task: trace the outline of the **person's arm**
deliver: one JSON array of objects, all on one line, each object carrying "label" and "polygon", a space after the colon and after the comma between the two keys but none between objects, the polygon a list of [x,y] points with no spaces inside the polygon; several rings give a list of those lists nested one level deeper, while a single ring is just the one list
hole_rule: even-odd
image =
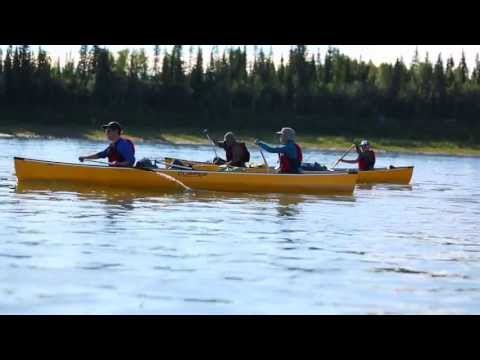
[{"label": "person's arm", "polygon": [[221,141],[213,140],[214,144],[218,147],[223,148],[221,149],[225,149],[226,146],[224,141]]},{"label": "person's arm", "polygon": [[266,151],[270,153],[286,153],[287,151],[287,146],[285,145],[280,146],[276,147],[269,146],[269,145],[261,141],[257,141],[256,144]]},{"label": "person's arm", "polygon": [[348,163],[351,164],[355,164],[359,162],[360,158],[361,151],[359,145],[355,144],[354,144],[358,155],[356,159],[354,160],[348,160],[342,159],[338,162]]},{"label": "person's arm", "polygon": [[98,153],[86,156],[81,156],[79,157],[79,161],[82,162],[85,160],[92,160],[96,159],[105,158],[108,156],[108,149],[110,148],[106,148],[105,150]]}]

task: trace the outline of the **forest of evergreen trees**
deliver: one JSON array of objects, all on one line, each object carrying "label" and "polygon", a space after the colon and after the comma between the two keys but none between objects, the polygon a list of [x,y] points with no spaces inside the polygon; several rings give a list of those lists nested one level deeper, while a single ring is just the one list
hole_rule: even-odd
[{"label": "forest of evergreen trees", "polygon": [[0,51],[0,114],[33,113],[31,121],[45,121],[38,113],[55,114],[63,122],[83,121],[87,123],[94,114],[101,114],[109,120],[119,120],[130,124],[134,121],[141,122],[142,118],[155,119],[148,124],[158,127],[215,127],[238,129],[270,129],[288,125],[311,133],[379,135],[393,137],[416,137],[454,139],[475,143],[480,142],[480,60],[477,54],[475,69],[468,70],[464,54],[457,64],[452,58],[419,59],[418,51],[408,65],[400,58],[393,64],[376,65],[348,57],[332,47],[324,54],[310,54],[304,45],[292,46],[289,55],[278,64],[274,64],[271,53],[266,54],[263,49],[255,50],[254,60],[248,61],[245,47],[233,47],[221,52],[215,46],[209,55],[177,44],[169,53],[154,45],[154,59],[149,59],[144,50],[123,50],[113,55],[108,49],[93,45],[82,45],[77,63],[69,59],[61,66],[58,61],[53,62],[44,50],[22,45]]}]

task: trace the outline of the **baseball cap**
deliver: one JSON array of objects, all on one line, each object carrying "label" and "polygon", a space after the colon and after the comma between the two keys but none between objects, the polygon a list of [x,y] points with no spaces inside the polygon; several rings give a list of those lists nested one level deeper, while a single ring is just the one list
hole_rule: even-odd
[{"label": "baseball cap", "polygon": [[111,128],[112,129],[117,129],[121,131],[122,130],[122,126],[117,122],[114,121],[110,122],[109,123],[102,126],[103,129]]},{"label": "baseball cap", "polygon": [[281,131],[276,132],[276,134],[281,134],[285,136],[289,139],[293,139],[294,138],[296,134],[295,130],[289,127],[285,127],[280,130]]}]

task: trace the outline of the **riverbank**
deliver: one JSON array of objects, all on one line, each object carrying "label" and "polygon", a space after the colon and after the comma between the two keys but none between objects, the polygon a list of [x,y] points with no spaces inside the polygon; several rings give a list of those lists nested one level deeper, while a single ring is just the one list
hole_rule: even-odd
[{"label": "riverbank", "polygon": [[[368,139],[378,152],[390,152],[435,155],[476,156],[480,156],[480,144],[466,145],[450,141],[432,141],[408,139],[397,139],[372,137]],[[86,139],[96,141],[104,141],[104,133],[97,128],[74,125],[63,126],[53,125],[25,124],[21,125],[11,124],[0,124],[0,138],[21,138],[25,139],[40,138],[65,138]],[[165,143],[179,145],[204,145],[209,144],[200,129],[184,128],[169,128],[162,130],[140,127],[134,128],[130,127],[125,135],[138,143],[146,142],[157,143]],[[299,134],[298,141],[306,150],[311,149],[338,151],[344,151],[352,142],[362,140],[344,136],[324,136],[317,134],[311,134],[307,135]],[[237,136],[248,144],[253,144],[255,137],[274,144],[278,142],[277,135],[262,130],[256,134],[245,131],[236,131]],[[219,138],[223,136],[223,131],[210,132],[212,136]]]}]

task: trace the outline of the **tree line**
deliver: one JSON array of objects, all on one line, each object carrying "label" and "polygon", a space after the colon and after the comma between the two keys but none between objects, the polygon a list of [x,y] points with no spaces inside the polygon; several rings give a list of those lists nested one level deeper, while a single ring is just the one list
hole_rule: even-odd
[{"label": "tree line", "polygon": [[253,61],[247,61],[246,47],[233,47],[220,52],[217,46],[207,55],[201,50],[176,45],[168,52],[155,44],[152,59],[147,56],[145,50],[123,50],[114,54],[107,49],[96,45],[81,45],[77,62],[69,57],[62,66],[59,61],[54,62],[42,47],[35,51],[28,45],[8,47],[4,53],[0,48],[0,103],[2,108],[26,112],[36,109],[61,112],[66,120],[71,112],[78,114],[91,114],[97,111],[115,116],[135,113],[138,122],[143,116],[155,119],[153,126],[218,126],[242,129],[275,128],[287,124],[305,131],[338,134],[346,132],[392,136],[424,136],[435,138],[455,138],[479,143],[480,79],[480,59],[477,54],[474,69],[468,69],[464,53],[457,64],[452,57],[443,59],[440,53],[433,61],[428,54],[421,60],[417,51],[408,65],[400,58],[393,64],[383,63],[379,65],[351,58],[331,46],[325,54],[308,52],[305,45],[292,46],[288,56],[275,65],[272,52],[255,47]]}]

